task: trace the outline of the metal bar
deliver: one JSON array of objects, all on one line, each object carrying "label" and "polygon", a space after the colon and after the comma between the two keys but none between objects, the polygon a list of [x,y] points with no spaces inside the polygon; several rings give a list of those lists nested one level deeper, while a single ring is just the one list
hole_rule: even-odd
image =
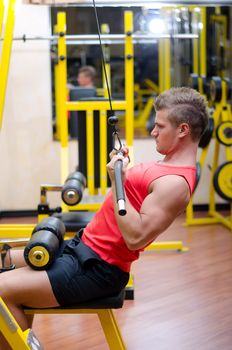
[{"label": "metal bar", "polygon": [[210,210],[209,214],[213,216],[214,216],[214,218],[219,220],[220,224],[221,223],[230,230],[231,230],[232,220],[231,222],[231,217],[225,217],[216,211],[212,211],[212,213]]},{"label": "metal bar", "polygon": [[[202,5],[211,7],[216,5],[223,6],[227,6],[232,5],[232,0],[217,1],[201,0],[202,1],[196,0],[182,0],[178,2],[175,0],[146,0],[144,3],[140,0],[135,0],[132,2],[126,2],[123,0],[111,0],[103,1],[105,0],[96,1],[96,6],[99,7],[105,7],[103,6],[112,7],[118,6],[125,7],[147,7],[151,6],[153,8],[158,8],[166,6],[182,6],[195,5],[199,6]],[[92,7],[93,5],[91,0],[82,1],[73,3],[68,3],[68,7]],[[58,1],[56,5],[56,0],[50,0],[50,2],[47,0],[45,4],[50,4],[54,6],[62,6],[62,2]],[[67,6],[67,2],[63,1],[63,5]]]},{"label": "metal bar", "polygon": [[164,52],[164,41],[159,41],[158,52],[158,73],[159,85],[159,92],[162,92],[164,89],[164,66],[163,62]]},{"label": "metal bar", "polygon": [[167,90],[171,88],[171,46],[170,39],[166,38],[168,39],[164,39],[164,82],[165,82],[164,86],[165,90]]},{"label": "metal bar", "polygon": [[93,195],[95,192],[94,173],[95,175],[94,162],[94,122],[93,117],[94,119],[93,111],[91,110],[87,110],[86,119],[86,138],[87,146],[86,144],[87,150],[87,161],[86,159],[87,167],[87,180],[89,195]]},{"label": "metal bar", "polygon": [[35,224],[12,224],[14,225],[7,224],[3,224],[1,225],[0,226],[0,241],[1,239],[20,238],[27,238],[31,237],[31,234],[35,226]]},{"label": "metal bar", "polygon": [[[70,102],[66,102],[66,109],[69,111],[76,111],[81,110],[79,111],[88,110],[93,110],[91,111],[98,110],[102,110],[100,109],[108,110],[110,109],[109,102],[110,101],[101,101],[95,100],[97,101],[82,101]],[[123,101],[112,101],[112,106],[113,110],[125,110],[127,105],[126,101],[122,100]]]},{"label": "metal bar", "polygon": [[[67,95],[67,61],[66,42],[65,35],[63,36],[59,36],[58,45],[58,62],[56,71],[58,80],[56,86],[58,89],[57,95],[58,99],[57,111],[59,113],[58,118],[60,125],[60,130],[61,162],[60,166],[61,182],[63,184],[68,175],[69,164],[68,151],[68,120],[66,107]],[[59,33],[66,33],[66,16],[65,12],[59,12],[57,16],[57,24],[56,28]],[[64,203],[62,203],[62,208],[65,208]]]},{"label": "metal bar", "polygon": [[[193,73],[200,75],[199,74],[199,40],[194,38],[192,47],[193,53]],[[192,15],[192,30],[196,33],[198,33],[199,29],[198,31],[199,12],[194,9],[193,8]]]},{"label": "metal bar", "polygon": [[207,61],[206,42],[206,8],[204,7],[205,8],[201,8],[201,16],[202,28],[200,34],[200,75],[203,76],[207,76]]},{"label": "metal bar", "polygon": [[106,194],[107,184],[107,173],[106,169],[107,157],[106,153],[107,145],[107,114],[105,110],[100,110],[99,112],[99,116],[100,140],[100,182],[101,194],[104,195]]},{"label": "metal bar", "polygon": [[63,185],[47,184],[42,184],[41,186],[40,184],[41,191],[47,190],[45,191],[53,192],[62,191],[63,187]]},{"label": "metal bar", "polygon": [[[151,33],[138,34],[134,33],[132,36],[133,42],[134,44],[139,43],[150,43],[154,42],[154,40],[171,38],[176,39],[197,39],[200,37],[196,34],[180,34],[182,33],[176,34],[149,34]],[[92,44],[99,45],[99,39],[97,34],[93,34],[89,35],[88,34],[80,35],[66,35],[64,36],[68,44],[80,44],[85,45]],[[126,36],[125,34],[101,34],[101,40],[103,44],[124,44]],[[28,41],[53,41],[57,42],[60,37],[57,35],[40,37],[42,36],[28,36],[24,35],[18,37],[14,37],[12,41],[22,41],[25,43]]]},{"label": "metal bar", "polygon": [[150,250],[172,250],[183,251],[187,251],[188,249],[188,248],[183,246],[183,242],[181,241],[167,241],[163,242],[154,242],[147,247],[146,246],[145,251]]},{"label": "metal bar", "polygon": [[46,184],[42,184],[41,186],[40,184],[40,204],[46,204],[47,202],[47,192],[61,192],[63,188],[63,185]]},{"label": "metal bar", "polygon": [[[61,138],[61,147],[68,147],[68,122],[66,106],[65,104],[67,99],[67,62],[66,41],[65,36],[60,36],[58,43],[58,71],[59,69],[58,77],[59,81],[58,85],[59,93],[59,110],[60,114],[59,118],[61,125],[60,124]],[[57,23],[57,28],[58,32],[61,32],[65,33],[66,23],[66,14],[63,12],[59,12],[57,18],[58,22]]]},{"label": "metal bar", "polygon": [[[210,177],[209,196],[209,212],[213,212],[216,211],[216,204],[215,200],[216,200],[215,196],[214,181],[213,182],[215,172],[217,168],[218,164],[220,148],[220,145],[216,138],[215,140],[213,154],[213,158],[211,162],[211,172]],[[221,112],[223,109],[223,102],[220,102],[216,107],[216,109],[214,113],[214,117],[215,127],[216,128],[218,124],[221,119]],[[222,90],[224,85],[225,88],[225,86],[226,85],[222,84]],[[221,82],[224,83],[225,83],[226,82]]]},{"label": "metal bar", "polygon": [[130,35],[133,31],[133,12],[129,11],[125,11],[124,16],[124,28],[126,36],[125,43],[124,51],[125,59],[125,90],[126,110],[126,118],[125,122],[126,128],[126,143],[128,147],[132,147],[134,138],[134,92],[132,86],[134,86],[134,52],[132,36]]}]

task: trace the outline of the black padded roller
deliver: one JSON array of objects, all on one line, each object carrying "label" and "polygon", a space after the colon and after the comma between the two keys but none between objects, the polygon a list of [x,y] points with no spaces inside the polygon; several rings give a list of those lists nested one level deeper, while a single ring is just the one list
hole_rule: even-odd
[{"label": "black padded roller", "polygon": [[64,236],[66,231],[64,223],[59,219],[55,217],[50,217],[46,218],[36,225],[32,232],[32,235],[37,232],[42,230],[45,231],[47,230],[51,232],[58,238],[59,242],[63,241]]},{"label": "black padded roller", "polygon": [[38,224],[34,229],[30,240],[24,250],[24,257],[27,264],[31,267],[36,270],[44,270],[50,267],[53,263],[56,258],[59,248],[64,236],[65,232],[65,227],[62,221],[57,218],[53,217],[49,217]]},{"label": "black padded roller", "polygon": [[76,205],[81,201],[85,187],[86,187],[86,179],[84,175],[80,172],[77,171],[69,175],[64,184],[62,191],[62,199],[66,204],[71,206]]}]

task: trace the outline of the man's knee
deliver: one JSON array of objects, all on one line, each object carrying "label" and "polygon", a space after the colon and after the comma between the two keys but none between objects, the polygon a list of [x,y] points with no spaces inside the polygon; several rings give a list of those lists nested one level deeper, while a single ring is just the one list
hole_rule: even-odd
[{"label": "man's knee", "polygon": [[5,273],[0,273],[0,295],[5,301],[5,299],[7,295],[8,287],[6,275]]},{"label": "man's knee", "polygon": [[20,293],[19,292],[18,286],[20,285],[18,276],[16,277],[14,273],[16,272],[16,270],[5,273],[0,273],[0,295],[5,302],[8,301],[12,301],[17,303],[17,297]]}]

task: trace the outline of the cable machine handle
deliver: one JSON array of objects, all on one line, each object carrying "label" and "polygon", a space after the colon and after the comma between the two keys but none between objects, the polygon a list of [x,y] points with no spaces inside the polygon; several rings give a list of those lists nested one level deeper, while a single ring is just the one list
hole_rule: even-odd
[{"label": "cable machine handle", "polygon": [[126,215],[125,199],[125,195],[123,183],[122,178],[122,167],[123,163],[121,159],[120,159],[116,161],[114,167],[115,177],[116,195],[117,202],[118,206],[118,213],[121,217],[122,216]]}]

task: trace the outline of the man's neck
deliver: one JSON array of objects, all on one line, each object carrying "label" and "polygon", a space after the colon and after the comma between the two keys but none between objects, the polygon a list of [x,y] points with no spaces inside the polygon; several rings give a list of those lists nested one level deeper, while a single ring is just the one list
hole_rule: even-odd
[{"label": "man's neck", "polygon": [[171,152],[164,157],[163,162],[171,165],[188,166],[195,166],[196,164],[197,148],[197,144],[191,144],[193,145],[188,145],[188,147],[182,147],[178,150],[175,150],[175,152]]}]

